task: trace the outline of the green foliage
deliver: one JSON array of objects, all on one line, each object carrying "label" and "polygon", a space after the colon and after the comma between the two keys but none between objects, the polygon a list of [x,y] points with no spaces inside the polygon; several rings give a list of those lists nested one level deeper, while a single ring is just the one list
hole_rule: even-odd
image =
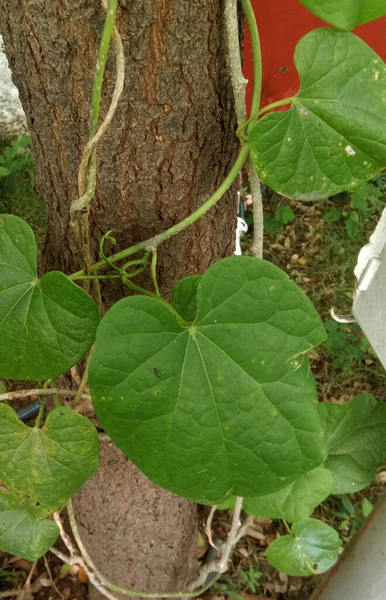
[{"label": "green foliage", "polygon": [[386,6],[384,0],[299,0],[302,4],[317,16],[328,23],[342,29],[351,30],[357,26],[374,20],[386,14]]},{"label": "green foliage", "polygon": [[20,218],[8,215],[0,215],[0,337],[2,341],[0,349],[0,376],[6,378],[32,380],[47,379],[61,375],[81,360],[93,343],[99,319],[97,307],[88,295],[61,272],[49,272],[39,280],[36,269],[37,253],[36,242],[31,228]]},{"label": "green foliage", "polygon": [[369,348],[367,342],[360,333],[356,325],[350,325],[339,323],[327,319],[324,323],[327,333],[327,338],[323,343],[323,345],[332,359],[333,363],[335,369],[342,369],[346,371],[352,369],[354,362],[361,363],[368,352]]},{"label": "green foliage", "polygon": [[263,572],[258,570],[250,563],[248,571],[240,571],[240,580],[244,585],[252,594],[256,594],[256,593],[260,587],[260,581],[263,575]]},{"label": "green foliage", "polygon": [[273,218],[269,213],[264,212],[264,227],[267,232],[272,235],[279,233],[283,230],[284,226],[294,221],[294,215],[293,211],[291,207],[287,205],[282,205],[277,207]]},{"label": "green foliage", "polygon": [[42,429],[28,427],[19,420],[15,411],[5,404],[0,404],[0,547],[4,550],[30,560],[35,560],[44,554],[55,541],[59,533],[57,526],[47,519],[57,510],[61,509],[65,503],[87,480],[98,468],[98,433],[88,420],[66,407],[57,408],[49,413],[46,423]]},{"label": "green foliage", "polygon": [[351,33],[329,29],[317,29],[308,34],[298,43],[295,53],[295,61],[301,81],[301,90],[292,100],[292,106],[289,111],[269,113],[254,124],[250,134],[251,156],[255,167],[264,182],[282,195],[307,200],[321,199],[343,191],[352,189],[379,173],[386,164],[386,106],[383,100],[386,92],[386,67],[378,55],[361,40]]},{"label": "green foliage", "polygon": [[267,551],[267,558],[272,565],[281,572],[296,576],[306,576],[327,571],[337,561],[341,541],[336,531],[325,523],[314,519],[306,519],[293,525],[288,535],[282,536],[271,543]]},{"label": "green foliage", "polygon": [[196,299],[197,289],[201,276],[197,275],[192,275],[179,280],[175,285],[172,292],[172,300],[174,308],[187,323],[193,322],[195,318],[197,310],[197,304]]},{"label": "green foliage", "polygon": [[[285,487],[300,475],[321,464],[325,453],[324,440],[318,418],[314,383],[305,353],[325,338],[324,329],[309,300],[284,272],[267,262],[249,257],[231,257],[216,263],[200,278],[197,289],[197,312],[193,327],[182,327],[166,304],[149,297],[129,297],[115,304],[100,323],[89,367],[89,383],[95,409],[105,431],[140,469],[159,485],[201,503],[216,503],[229,494],[243,495],[268,494]],[[154,375],[156,367],[161,377]]]},{"label": "green foliage", "polygon": [[368,486],[374,479],[377,467],[382,463],[386,455],[386,404],[379,403],[370,395],[363,394],[354,398],[351,402],[344,404],[321,403],[320,411],[326,430],[328,449],[328,457],[324,466],[331,471],[334,481],[333,494],[345,494],[361,490]]},{"label": "green foliage", "polygon": [[31,151],[31,140],[29,136],[22,136],[15,141],[10,145],[4,146],[0,146],[0,214],[12,214],[24,218],[32,226],[39,243],[42,241],[44,232],[46,225],[46,210],[45,205],[36,193],[35,186],[35,163],[33,155]]}]

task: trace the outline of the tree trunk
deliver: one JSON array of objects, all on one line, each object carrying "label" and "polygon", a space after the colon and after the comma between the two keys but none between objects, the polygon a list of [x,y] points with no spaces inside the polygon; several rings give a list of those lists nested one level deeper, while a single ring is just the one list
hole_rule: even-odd
[{"label": "tree trunk", "polygon": [[[222,20],[223,0],[121,0],[116,21],[124,44],[126,77],[124,93],[111,127],[98,147],[98,171],[97,188],[90,215],[92,254],[96,261],[99,236],[112,228],[118,243],[113,252],[154,235],[181,220],[203,203],[224,179],[237,154],[232,90],[226,63],[225,31]],[[90,101],[98,47],[104,16],[99,0],[0,0],[1,28],[9,61],[32,135],[39,189],[47,204],[49,216],[48,234],[41,262],[43,269],[60,269],[69,273],[82,267],[81,258],[69,225],[69,205],[77,195],[77,171],[82,150],[89,134]],[[167,298],[176,279],[189,274],[202,272],[216,260],[233,252],[236,206],[235,195],[230,193],[200,221],[159,247],[158,274],[161,292]],[[191,574],[186,562],[194,560],[173,548],[169,557],[175,575],[165,584],[163,572],[142,581],[144,587],[160,582],[164,589],[183,584],[179,573]],[[102,103],[102,117],[107,110],[115,80],[115,62],[111,52],[106,71]],[[111,489],[117,492],[100,509],[112,514],[127,502],[117,485],[111,482]],[[111,570],[105,548],[110,548],[113,557],[115,531],[111,531],[109,537],[98,542],[104,548],[98,564],[108,575]],[[123,294],[121,286],[103,285],[102,292],[105,310]],[[189,517],[181,525],[185,537],[194,548],[196,522]],[[161,490],[156,502],[165,504],[160,513],[170,507],[170,494]],[[127,570],[118,583],[133,585]],[[192,516],[196,507],[186,502],[183,509]],[[133,539],[147,547],[149,540],[134,535]],[[133,485],[142,486],[142,479],[133,476]],[[181,537],[179,533],[171,526],[170,537]],[[120,473],[118,468],[112,475],[119,481]],[[137,553],[146,562],[146,551]],[[149,565],[143,565],[143,573],[149,572]],[[191,522],[190,531],[186,532],[186,522]],[[123,565],[126,550],[121,548]],[[157,530],[152,541],[157,544]]]}]

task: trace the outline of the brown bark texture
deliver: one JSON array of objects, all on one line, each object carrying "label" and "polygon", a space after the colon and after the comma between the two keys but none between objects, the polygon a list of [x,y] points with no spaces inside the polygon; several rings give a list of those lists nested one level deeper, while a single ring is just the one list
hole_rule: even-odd
[{"label": "brown bark texture", "polygon": [[[117,242],[114,252],[148,238],[178,222],[202,204],[224,179],[237,154],[233,97],[227,64],[222,0],[120,0],[116,21],[124,44],[126,77],[124,92],[111,127],[98,147],[98,167],[97,188],[90,215],[92,255],[98,260],[98,243],[101,235],[112,228]],[[70,202],[77,197],[77,172],[83,147],[88,138],[90,105],[98,45],[103,25],[104,12],[99,0],[0,0],[0,30],[4,38],[5,48],[31,131],[36,162],[39,190],[46,202],[49,216],[48,234],[41,260],[41,269],[59,269],[70,274],[82,267],[81,257],[69,225]],[[113,490],[107,502],[102,494],[92,505],[94,525],[84,522],[89,534],[87,541],[93,549],[98,566],[107,574],[122,568],[119,584],[133,585],[125,557],[137,555],[136,573],[142,572],[140,582],[143,588],[179,588],[191,577],[197,526],[195,506],[184,501],[177,508],[186,515],[176,519],[176,510],[168,492],[160,490],[154,501],[155,514],[152,532],[142,526],[149,513],[141,513],[141,492],[144,480],[131,472],[132,483],[130,527],[138,529],[128,536],[126,548],[122,547],[118,531],[122,521],[111,520],[112,515],[127,515],[127,496],[118,485],[126,463],[116,460],[121,468],[104,469],[105,479],[97,487]],[[182,276],[202,272],[217,259],[233,252],[236,209],[236,196],[231,191],[199,222],[159,247],[158,272],[161,293],[169,298],[173,284]],[[150,540],[164,552],[165,523],[169,527],[170,539],[184,540],[180,550],[170,541],[168,560],[173,567],[165,571],[165,560],[146,562]],[[110,51],[105,78],[101,115],[106,114],[115,80],[115,59]],[[120,286],[104,285],[102,290],[105,309],[123,294]],[[87,514],[88,505],[87,494],[82,492],[83,503],[77,505],[81,514]],[[97,521],[112,524],[108,534],[101,528]],[[134,497],[138,503],[138,519],[132,503]],[[102,459],[102,464],[111,460],[110,453]],[[143,497],[148,497],[145,485]]]}]

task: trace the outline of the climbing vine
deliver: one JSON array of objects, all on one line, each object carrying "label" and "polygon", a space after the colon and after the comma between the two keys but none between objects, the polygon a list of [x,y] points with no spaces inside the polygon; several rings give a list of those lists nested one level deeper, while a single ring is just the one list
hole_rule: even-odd
[{"label": "climbing vine", "polygon": [[[329,495],[360,491],[372,481],[377,467],[386,458],[386,405],[377,403],[370,395],[359,395],[346,405],[319,403],[307,353],[326,339],[326,331],[310,300],[281,269],[257,257],[234,256],[217,262],[202,275],[186,277],[175,284],[171,305],[159,295],[156,272],[158,245],[188,227],[214,206],[235,180],[245,162],[251,159],[258,176],[276,192],[305,200],[320,199],[359,186],[386,167],[386,66],[375,52],[347,29],[386,14],[383,1],[346,2],[348,9],[343,15],[340,1],[300,0],[308,9],[338,28],[322,28],[309,32],[296,46],[295,59],[301,82],[299,93],[260,109],[261,67],[258,32],[249,0],[241,0],[252,37],[255,72],[252,114],[247,118],[238,104],[240,155],[219,189],[196,211],[163,233],[108,256],[108,244],[116,242],[109,231],[100,239],[100,261],[91,265],[88,247],[88,212],[95,188],[97,143],[110,123],[123,86],[123,55],[118,31],[114,24],[117,1],[109,0],[100,50],[92,104],[90,138],[83,155],[79,178],[79,197],[71,205],[71,222],[77,233],[85,267],[76,273],[49,272],[39,278],[36,271],[37,251],[34,235],[26,221],[11,215],[0,215],[0,377],[7,379],[46,382],[36,390],[0,394],[1,401],[40,393],[43,398],[56,393],[56,405],[43,424],[43,407],[31,429],[19,421],[16,413],[7,403],[0,404],[0,549],[35,561],[51,548],[61,533],[69,551],[68,562],[81,561],[91,572],[91,580],[110,598],[113,591],[134,596],[158,596],[116,587],[95,569],[79,538],[70,498],[98,468],[98,434],[90,421],[73,410],[81,396],[88,397],[87,384],[97,416],[108,437],[156,484],[196,502],[236,510],[231,536],[215,569],[222,573],[234,545],[244,530],[238,521],[242,507],[247,514],[286,520],[288,534],[271,543],[266,556],[275,568],[292,575],[307,575],[327,571],[336,561],[341,543],[336,531],[311,516],[315,508]],[[100,321],[97,284],[91,296],[75,282],[119,279],[127,287],[141,294],[119,300]],[[102,79],[111,38],[115,44],[118,78],[109,113],[98,129]],[[92,350],[79,391],[50,388],[56,379],[82,360]],[[58,513],[67,504],[81,559],[66,539]],[[144,290],[134,279],[147,268],[151,273],[154,291]],[[199,595],[202,589],[183,594],[162,594],[171,597]],[[72,398],[72,407],[61,405],[63,397]],[[205,584],[205,572],[197,584]]]}]

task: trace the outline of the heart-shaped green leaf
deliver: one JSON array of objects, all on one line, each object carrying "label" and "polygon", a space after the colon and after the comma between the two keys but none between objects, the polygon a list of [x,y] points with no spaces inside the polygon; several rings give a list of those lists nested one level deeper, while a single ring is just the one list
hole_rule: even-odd
[{"label": "heart-shaped green leaf", "polygon": [[321,19],[334,26],[344,29],[350,30],[354,28],[358,25],[366,23],[386,15],[386,7],[385,0],[299,0],[304,6]]},{"label": "heart-shaped green leaf", "polygon": [[215,263],[200,279],[197,289],[197,311],[194,324],[188,327],[181,326],[167,305],[150,297],[128,297],[115,304],[101,322],[89,365],[89,383],[95,408],[102,425],[110,437],[145,474],[161,486],[193,500],[204,503],[216,503],[231,493],[242,496],[270,493],[284,487],[303,473],[324,462],[325,442],[318,416],[315,387],[305,353],[325,338],[324,328],[310,301],[285,273],[270,263],[250,257],[231,257]]},{"label": "heart-shaped green leaf", "polygon": [[295,53],[295,61],[301,81],[301,89],[293,99],[291,109],[283,112],[274,112],[266,115],[256,123],[250,133],[251,155],[256,170],[267,185],[284,195],[305,200],[321,199],[345,190],[352,190],[378,173],[386,166],[386,66],[376,53],[361,40],[351,33],[329,29],[318,29],[308,34],[298,43]]},{"label": "heart-shaped green leaf", "polygon": [[252,498],[244,498],[243,507],[248,514],[264,517],[279,519],[284,519],[290,522],[300,521],[310,516],[315,508],[331,493],[333,486],[333,479],[331,474],[326,468],[318,468],[302,475],[287,487],[270,495]]},{"label": "heart-shaped green leaf", "polygon": [[16,216],[0,215],[0,376],[11,379],[40,380],[51,378],[61,375],[77,363],[86,353],[92,345],[99,320],[97,307],[88,294],[60,272],[51,272],[38,279],[36,269],[37,252],[35,239],[32,231],[26,222]]},{"label": "heart-shaped green leaf", "polygon": [[269,545],[267,552],[267,558],[273,567],[280,571],[289,575],[300,576],[306,576],[327,571],[334,565],[338,557],[341,544],[338,534],[335,530],[323,522],[310,518],[293,524],[290,535],[281,536]]},{"label": "heart-shaped green leaf", "polygon": [[365,488],[374,480],[377,467],[386,459],[386,404],[378,403],[372,396],[364,394],[356,397],[349,403],[341,404],[324,403],[320,404],[320,411],[326,427],[328,448],[328,457],[324,466],[331,471],[334,479],[333,494],[342,494],[355,492]]},{"label": "heart-shaped green leaf", "polygon": [[24,511],[8,510],[6,505],[3,504],[0,497],[0,549],[5,552],[15,555],[30,561],[36,561],[45,554],[55,542],[59,534],[59,527],[52,521],[33,518]]},{"label": "heart-shaped green leaf", "polygon": [[61,508],[70,497],[91,477],[98,467],[98,434],[91,422],[68,407],[57,408],[50,412],[42,429],[28,427],[20,421],[12,408],[4,404],[0,404],[0,482],[3,490],[7,491],[6,497],[10,493],[19,498],[20,506],[32,516],[46,516]]}]

